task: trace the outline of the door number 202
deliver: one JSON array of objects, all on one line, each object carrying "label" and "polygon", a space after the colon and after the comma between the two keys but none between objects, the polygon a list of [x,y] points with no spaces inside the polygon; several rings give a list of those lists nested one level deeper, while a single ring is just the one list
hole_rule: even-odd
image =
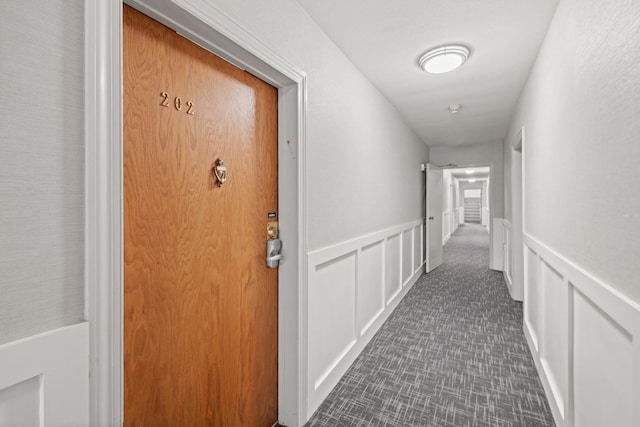
[{"label": "door number 202", "polygon": [[[189,115],[194,115],[194,107],[192,101],[187,101],[185,104],[180,97],[175,97],[173,101],[174,108],[178,111],[182,111],[184,104],[188,107],[185,113]],[[169,95],[167,92],[161,92],[160,96],[163,98],[160,105],[164,107],[170,108],[170,104]]]}]

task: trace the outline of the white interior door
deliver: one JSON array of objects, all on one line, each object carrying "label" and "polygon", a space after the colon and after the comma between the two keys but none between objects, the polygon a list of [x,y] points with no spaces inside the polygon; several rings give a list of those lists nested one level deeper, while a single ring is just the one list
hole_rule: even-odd
[{"label": "white interior door", "polygon": [[426,211],[427,215],[426,228],[426,247],[427,251],[426,262],[426,271],[429,272],[441,265],[443,260],[442,244],[443,240],[442,232],[443,202],[443,173],[442,169],[427,163],[426,178]]}]

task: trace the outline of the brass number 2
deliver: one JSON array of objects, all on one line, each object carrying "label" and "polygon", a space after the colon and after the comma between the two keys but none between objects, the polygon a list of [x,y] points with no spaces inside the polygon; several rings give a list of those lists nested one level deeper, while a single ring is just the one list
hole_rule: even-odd
[{"label": "brass number 2", "polygon": [[[162,97],[161,106],[165,107],[169,107],[169,96],[168,92],[161,92],[160,96]],[[174,97],[174,106],[177,111],[181,111],[184,105],[180,97]],[[187,101],[186,104],[188,107],[186,114],[190,115],[194,115],[195,113],[194,109],[194,105],[192,101]]]},{"label": "brass number 2", "polygon": [[168,107],[169,106],[168,99],[169,96],[167,92],[162,92],[161,95],[163,98],[163,99],[160,105],[164,107]]}]

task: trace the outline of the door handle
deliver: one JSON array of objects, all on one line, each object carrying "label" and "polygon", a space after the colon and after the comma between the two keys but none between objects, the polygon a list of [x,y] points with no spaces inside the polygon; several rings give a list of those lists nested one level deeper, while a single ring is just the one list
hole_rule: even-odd
[{"label": "door handle", "polygon": [[427,219],[431,220],[434,220],[434,217],[430,217]]},{"label": "door handle", "polygon": [[267,242],[266,259],[266,263],[268,268],[276,268],[279,266],[279,262],[283,259],[283,255],[281,254],[282,246],[282,241],[279,239],[268,239]]}]

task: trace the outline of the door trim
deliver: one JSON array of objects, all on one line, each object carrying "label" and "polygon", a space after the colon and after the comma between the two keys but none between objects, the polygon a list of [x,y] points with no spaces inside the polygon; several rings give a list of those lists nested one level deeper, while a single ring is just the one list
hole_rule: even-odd
[{"label": "door trim", "polygon": [[[85,177],[86,232],[85,236],[86,314],[90,322],[90,407],[91,425],[123,425],[122,337],[123,262],[122,211],[122,89],[121,67],[122,1],[89,0],[85,4],[85,119],[86,126]],[[289,426],[303,425],[307,418],[306,355],[307,342],[306,223],[306,129],[307,91],[306,74],[283,58],[211,4],[201,0],[163,0],[150,2],[131,0],[126,3],[168,26],[208,50],[278,88],[279,216],[286,260],[280,268],[279,281],[278,347],[279,355],[278,391],[279,421]]]}]

